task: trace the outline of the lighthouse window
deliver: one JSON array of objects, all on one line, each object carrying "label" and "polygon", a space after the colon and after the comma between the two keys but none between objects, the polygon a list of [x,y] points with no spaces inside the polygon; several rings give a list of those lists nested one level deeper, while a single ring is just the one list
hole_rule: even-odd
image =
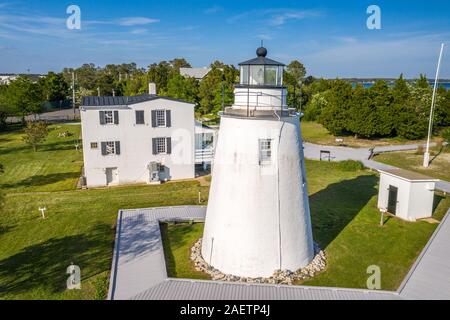
[{"label": "lighthouse window", "polygon": [[247,65],[245,66],[241,66],[241,84],[246,85],[248,84],[249,80],[249,66]]},{"label": "lighthouse window", "polygon": [[264,66],[262,65],[253,65],[251,66],[250,67],[250,85],[263,85],[264,83]]},{"label": "lighthouse window", "polygon": [[260,164],[270,163],[271,161],[272,152],[271,154],[272,140],[270,139],[260,139],[259,142],[259,160]]},{"label": "lighthouse window", "polygon": [[265,84],[268,85],[277,85],[277,66],[266,66],[265,71]]}]

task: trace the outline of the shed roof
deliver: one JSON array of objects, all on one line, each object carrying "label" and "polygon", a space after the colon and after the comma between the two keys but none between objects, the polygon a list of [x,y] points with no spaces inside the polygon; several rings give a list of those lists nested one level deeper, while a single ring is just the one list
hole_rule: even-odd
[{"label": "shed roof", "polygon": [[419,173],[398,168],[393,168],[391,169],[387,169],[379,170],[380,173],[384,173],[389,175],[394,176],[410,181],[439,181],[439,179],[433,178]]}]

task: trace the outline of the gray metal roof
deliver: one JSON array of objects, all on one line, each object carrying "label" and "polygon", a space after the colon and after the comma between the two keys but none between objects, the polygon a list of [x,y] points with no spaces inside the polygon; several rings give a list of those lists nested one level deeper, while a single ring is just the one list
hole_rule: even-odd
[{"label": "gray metal roof", "polygon": [[299,286],[273,285],[261,284],[245,284],[224,282],[182,279],[167,279],[161,283],[135,296],[130,299],[137,300],[397,300],[401,298],[394,292],[353,289],[334,288]]},{"label": "gray metal roof", "polygon": [[209,68],[180,68],[180,75],[190,77],[197,79],[202,79],[213,69]]},{"label": "gray metal roof", "polygon": [[142,94],[144,95],[132,96],[86,96],[82,98],[81,106],[87,109],[91,108],[102,107],[121,107],[153,100],[158,99],[163,99],[186,103],[192,104],[191,103],[181,100],[173,98],[162,96],[146,94]]},{"label": "gray metal roof", "polygon": [[341,288],[235,283],[226,282],[168,278],[165,264],[164,255],[159,227],[159,221],[188,220],[203,220],[206,214],[206,207],[198,206],[184,206],[129,210],[119,211],[117,223],[116,238],[108,299],[128,299],[145,300],[150,299],[217,300],[225,299],[234,300],[270,300],[277,299],[340,300],[359,299],[363,300],[412,299],[450,299],[450,217],[450,208],[447,213],[413,266],[397,292]]},{"label": "gray metal roof", "polygon": [[167,275],[159,225],[159,221],[168,220],[191,220],[204,219],[206,212],[206,207],[196,206],[184,206],[182,207],[171,207],[129,210],[120,211],[118,217],[117,224],[115,245],[113,257],[112,268],[108,298],[121,300],[130,298],[135,295],[167,279]]},{"label": "gray metal roof", "polygon": [[400,288],[400,295],[406,299],[450,299],[450,208],[446,215],[411,269]]},{"label": "gray metal roof", "polygon": [[341,300],[356,299],[400,299],[399,295],[395,292],[377,291],[354,289],[257,284],[235,283],[168,278],[166,269],[163,249],[159,227],[159,221],[188,220],[195,220],[202,221],[206,214],[206,207],[200,206],[186,206],[182,207],[169,207],[129,210],[121,210],[118,216],[116,234],[116,238],[108,298],[117,300],[132,299],[207,299],[211,300],[224,299],[252,300],[271,299],[337,299]]}]

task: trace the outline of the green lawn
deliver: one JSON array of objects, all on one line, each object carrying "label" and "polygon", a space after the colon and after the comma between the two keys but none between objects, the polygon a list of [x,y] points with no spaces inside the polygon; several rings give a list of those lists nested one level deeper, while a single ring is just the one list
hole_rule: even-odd
[{"label": "green lawn", "polygon": [[162,223],[160,224],[166,263],[166,265],[169,277],[197,279],[210,279],[210,276],[204,273],[196,271],[190,259],[191,249],[194,244],[201,238],[203,231],[204,224],[202,223],[188,224],[190,223],[174,224]]},{"label": "green lawn", "polygon": [[[81,153],[77,153],[73,145],[79,134],[79,126],[65,126],[52,131],[48,140],[36,154],[20,140],[22,132],[18,131],[0,134],[0,161],[6,169],[0,180],[0,299],[92,299],[105,297],[111,263],[117,213],[119,209],[177,205],[195,205],[198,200],[198,192],[202,191],[202,199],[207,200],[208,187],[200,187],[198,181],[186,181],[155,186],[132,186],[92,190],[76,190],[75,185],[81,166]],[[364,285],[365,268],[368,264],[379,263],[386,274],[383,281],[384,288],[394,288],[401,278],[436,226],[423,222],[407,224],[392,218],[382,230],[377,227],[379,216],[375,208],[377,177],[367,171],[347,172],[341,170],[339,164],[322,162],[307,161],[307,167],[315,238],[327,250],[330,257],[329,269],[310,283],[359,287]],[[163,233],[169,244],[173,259],[169,266],[177,276],[186,277],[195,272],[187,267],[190,247],[200,237],[202,224],[191,226],[168,226],[168,234],[163,227]],[[66,290],[66,269],[72,262],[82,268],[82,290]],[[57,130],[68,130],[75,133],[70,138],[57,138]],[[39,206],[47,206],[47,220],[40,219]],[[444,200],[437,206],[442,213]],[[193,227],[195,233],[186,232]]]},{"label": "green lawn", "polygon": [[[0,178],[0,299],[87,299],[104,298],[106,292],[111,263],[117,213],[119,209],[177,205],[197,204],[199,190],[203,199],[207,198],[207,188],[200,187],[197,181],[189,181],[152,186],[133,186],[91,190],[75,190],[76,179],[80,176],[81,162],[81,153],[77,153],[72,143],[79,133],[80,126],[64,126],[60,131],[67,130],[75,133],[71,138],[56,138],[57,130],[52,131],[49,139],[36,154],[20,141],[21,131],[0,134],[0,163],[4,164],[5,172]],[[65,290],[67,276],[66,269],[72,262],[81,267],[82,279],[82,290]],[[38,209],[41,205],[47,207],[47,219],[41,219]],[[74,173],[60,182],[54,177],[65,177],[70,172]],[[22,167],[28,169],[21,172]]]},{"label": "green lawn", "polygon": [[[338,163],[306,161],[309,185],[310,201],[314,238],[327,252],[329,264],[325,272],[302,284],[311,285],[366,288],[367,267],[374,264],[380,266],[382,273],[382,288],[386,290],[395,290],[399,285],[417,256],[420,252],[437,226],[426,222],[409,223],[393,218],[387,219],[383,229],[378,226],[380,217],[376,204],[378,177],[369,171],[346,172],[341,170]],[[163,238],[169,275],[174,277],[193,278],[203,278],[207,275],[199,275],[189,263],[190,248],[201,237],[203,224],[164,226]],[[438,212],[448,208],[448,202],[439,201]]]},{"label": "green lawn", "polygon": [[[80,140],[80,125],[53,125],[49,127],[50,131],[49,135],[45,144],[40,147],[37,152],[33,152],[31,147],[22,141],[23,131],[16,131],[0,134],[0,162],[4,167],[5,173],[0,175],[0,190],[8,192],[49,191],[64,190],[75,190],[78,178],[79,180],[82,164],[82,152],[76,152],[75,144]],[[58,133],[69,131],[72,135],[65,138],[58,138]]]},{"label": "green lawn", "polygon": [[428,168],[423,168],[423,155],[415,151],[389,152],[377,155],[374,159],[376,161],[417,172],[443,180],[450,181],[450,145],[441,150],[438,148],[432,148],[430,153],[432,161]]},{"label": "green lawn", "polygon": [[[320,124],[316,122],[301,121],[302,134],[304,141],[322,145],[337,145],[335,140],[337,137],[333,135],[325,128]],[[391,138],[368,139],[356,138],[353,136],[345,136],[343,137],[338,137],[344,140],[344,145],[351,147],[371,147],[378,146],[399,144],[424,143],[424,140],[417,141],[407,140],[399,137]]]}]

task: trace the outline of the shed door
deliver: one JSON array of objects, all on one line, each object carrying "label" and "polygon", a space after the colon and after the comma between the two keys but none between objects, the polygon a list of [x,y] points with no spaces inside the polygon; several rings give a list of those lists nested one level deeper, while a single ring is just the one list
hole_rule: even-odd
[{"label": "shed door", "polygon": [[395,215],[396,214],[397,200],[398,192],[398,188],[390,185],[389,188],[388,207],[388,212]]}]

